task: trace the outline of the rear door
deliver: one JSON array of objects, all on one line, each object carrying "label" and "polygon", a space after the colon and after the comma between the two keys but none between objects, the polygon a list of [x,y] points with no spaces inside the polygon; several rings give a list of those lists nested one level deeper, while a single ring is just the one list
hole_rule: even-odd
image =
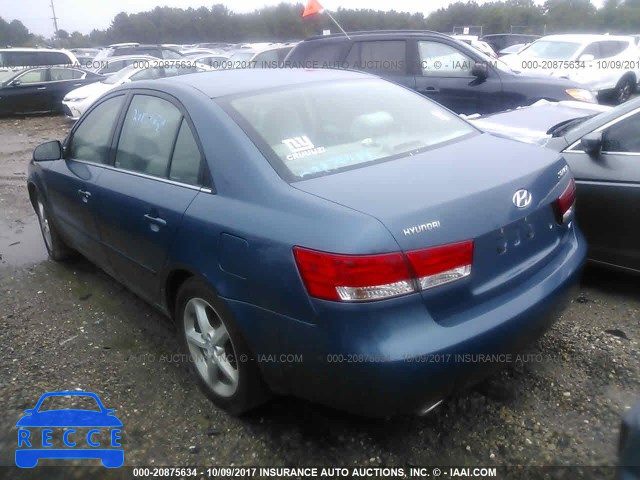
[{"label": "rear door", "polygon": [[108,268],[105,253],[101,245],[95,220],[96,206],[101,200],[96,188],[96,180],[103,171],[103,166],[109,163],[113,133],[126,96],[120,95],[105,100],[95,106],[74,128],[65,146],[65,159],[57,162],[47,162],[45,173],[48,200],[56,221],[66,237],[70,238],[73,246],[86,256],[104,268]]},{"label": "rear door", "polygon": [[76,88],[80,87],[87,82],[83,79],[86,74],[79,70],[71,68],[61,68],[53,67],[49,69],[50,81],[48,87],[48,94],[47,99],[49,104],[48,106],[50,110],[61,111],[62,107],[62,100],[67,93]]},{"label": "rear door", "polygon": [[457,45],[446,43],[438,39],[418,40],[419,68],[416,78],[416,88],[418,92],[436,101],[457,113],[469,114],[491,112],[499,110],[502,102],[502,83],[497,73],[489,66],[489,76],[485,79],[479,79],[471,74],[472,69],[476,62],[469,54]]},{"label": "rear door", "polygon": [[603,136],[602,152],[593,157],[583,152],[579,142],[564,152],[564,156],[569,164],[577,182],[577,204],[576,209],[578,222],[588,241],[590,258],[599,261],[640,270],[640,111],[617,121],[602,130]]},{"label": "rear door", "polygon": [[101,237],[107,249],[110,262],[117,276],[134,291],[152,301],[156,301],[159,290],[159,274],[164,264],[173,238],[180,225],[184,212],[201,189],[202,167],[202,156],[191,127],[182,107],[171,97],[155,93],[136,93],[132,98],[124,118],[115,153],[114,167],[105,171],[99,179],[99,188],[107,200],[101,204],[98,214]]}]

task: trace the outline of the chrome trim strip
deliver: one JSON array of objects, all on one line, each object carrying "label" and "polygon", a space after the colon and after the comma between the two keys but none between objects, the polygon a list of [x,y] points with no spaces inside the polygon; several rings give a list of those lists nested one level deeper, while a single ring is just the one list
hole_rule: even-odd
[{"label": "chrome trim strip", "polygon": [[84,160],[72,159],[62,159],[64,160],[87,164],[107,169],[118,172],[132,175],[148,179],[170,184],[177,186],[188,188],[193,190],[211,193],[211,189],[205,187],[188,184],[168,179],[145,174],[144,173],[127,170],[104,164]]}]

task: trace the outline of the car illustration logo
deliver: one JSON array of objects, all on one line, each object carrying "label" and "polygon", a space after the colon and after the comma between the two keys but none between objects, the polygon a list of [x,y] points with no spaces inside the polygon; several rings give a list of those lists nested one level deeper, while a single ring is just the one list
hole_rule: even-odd
[{"label": "car illustration logo", "polygon": [[[77,391],[56,391],[43,394],[34,408],[25,410],[26,414],[17,422],[18,432],[18,447],[15,451],[15,464],[21,468],[34,468],[40,459],[100,459],[105,468],[120,468],[124,462],[124,453],[120,443],[122,422],[113,414],[114,410],[105,408],[97,395],[91,392]],[[56,397],[62,397],[66,400],[70,397],[81,397],[73,400],[91,404],[92,409],[76,408],[43,408],[42,404],[46,401],[49,406]]]},{"label": "car illustration logo", "polygon": [[520,189],[514,193],[512,200],[514,204],[517,208],[526,208],[531,204],[532,200],[532,194],[528,190],[524,189]]}]

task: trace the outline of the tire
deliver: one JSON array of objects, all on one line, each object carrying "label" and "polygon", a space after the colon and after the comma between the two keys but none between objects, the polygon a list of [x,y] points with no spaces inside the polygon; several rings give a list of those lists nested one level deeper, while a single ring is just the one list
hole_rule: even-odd
[{"label": "tire", "polygon": [[616,104],[621,104],[627,101],[635,91],[635,85],[631,77],[626,76],[621,78],[614,90],[613,99]]},{"label": "tire", "polygon": [[40,228],[47,251],[50,258],[55,261],[62,261],[67,259],[72,256],[73,251],[64,241],[58,232],[50,216],[48,208],[40,194],[36,194],[34,201],[34,206],[39,222]]},{"label": "tire", "polygon": [[254,357],[223,301],[202,281],[192,278],[184,283],[178,292],[174,316],[183,348],[189,356],[189,367],[194,375],[201,390],[220,408],[233,415],[239,415],[265,402],[269,395],[268,389],[265,385]]}]

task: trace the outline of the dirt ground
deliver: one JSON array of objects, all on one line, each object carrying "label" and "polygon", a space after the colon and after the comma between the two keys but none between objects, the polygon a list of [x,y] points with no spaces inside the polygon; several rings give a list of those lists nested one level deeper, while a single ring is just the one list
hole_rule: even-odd
[{"label": "dirt ground", "polygon": [[17,431],[15,424],[26,408],[32,408],[42,393],[55,390],[85,390],[98,393],[107,408],[113,408],[124,424],[125,465],[338,465],[342,466],[489,465],[614,466],[620,415],[640,398],[640,278],[589,268],[575,297],[561,320],[529,350],[531,361],[514,363],[476,387],[448,399],[427,416],[374,420],[361,418],[292,398],[277,398],[246,417],[234,418],[215,408],[198,390],[185,364],[173,354],[181,353],[170,322],[90,263],[80,260],[64,265],[48,260],[25,186],[27,163],[35,146],[44,141],[64,138],[71,124],[59,116],[0,120],[0,371],[0,465],[13,465]]}]

